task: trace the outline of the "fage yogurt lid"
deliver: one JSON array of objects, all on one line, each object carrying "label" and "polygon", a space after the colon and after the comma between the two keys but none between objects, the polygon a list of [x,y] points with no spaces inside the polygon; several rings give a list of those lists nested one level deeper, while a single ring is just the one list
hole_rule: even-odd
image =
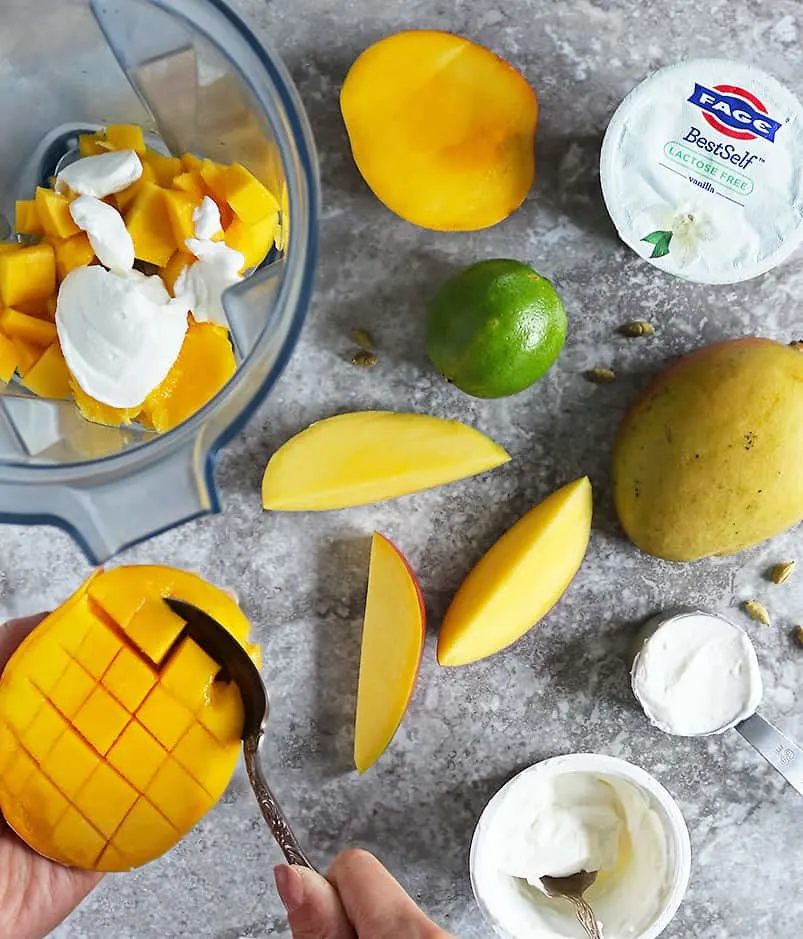
[{"label": "fage yogurt lid", "polygon": [[608,127],[602,146],[600,170],[603,195],[609,213],[623,241],[644,258],[664,270],[690,281],[713,284],[735,283],[765,273],[790,256],[803,240],[803,109],[797,98],[773,77],[753,67],[729,60],[699,59],[663,68],[636,87],[619,106]]}]

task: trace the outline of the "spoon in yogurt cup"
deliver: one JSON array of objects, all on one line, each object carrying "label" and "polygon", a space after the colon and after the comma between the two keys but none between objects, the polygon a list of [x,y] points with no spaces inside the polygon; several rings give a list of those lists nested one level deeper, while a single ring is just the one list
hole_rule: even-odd
[{"label": "spoon in yogurt cup", "polygon": [[602,939],[596,916],[588,902],[584,898],[583,894],[593,885],[596,880],[598,872],[581,871],[575,874],[564,877],[552,877],[547,875],[541,876],[541,883],[548,896],[553,899],[562,898],[569,900],[575,907],[577,919],[590,939]]},{"label": "spoon in yogurt cup", "polygon": [[803,750],[757,711],[764,690],[755,650],[746,632],[723,617],[704,610],[682,608],[660,614],[648,620],[640,632],[631,672],[631,682],[634,695],[652,724],[667,733],[677,736],[710,736],[734,729],[772,765],[799,794],[803,795]]}]

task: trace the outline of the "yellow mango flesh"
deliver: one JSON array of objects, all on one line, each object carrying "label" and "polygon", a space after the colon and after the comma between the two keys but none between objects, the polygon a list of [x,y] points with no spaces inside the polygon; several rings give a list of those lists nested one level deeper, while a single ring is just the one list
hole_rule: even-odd
[{"label": "yellow mango flesh", "polygon": [[146,150],[142,128],[136,125],[121,125],[107,125],[105,133],[106,139],[111,148],[115,150],[124,150],[128,149],[133,150],[139,155],[143,155]]},{"label": "yellow mango flesh", "polygon": [[54,341],[45,351],[37,361],[26,373],[22,381],[23,386],[41,397],[56,399],[68,398],[71,392],[69,371],[58,343]]},{"label": "yellow mango flesh", "polygon": [[263,508],[275,510],[325,510],[368,504],[434,487],[493,469],[511,459],[505,451],[482,433],[458,422],[425,415],[375,411],[365,411],[342,414],[314,424],[284,444],[270,459],[263,478],[262,489]]},{"label": "yellow mango flesh", "polygon": [[803,519],[803,353],[769,339],[747,338],[713,345],[683,357],[656,378],[626,416],[620,428],[613,456],[613,491],[617,511],[625,532],[637,546],[649,554],[673,561],[689,561],[712,555],[732,554],[780,533]]},{"label": "yellow mango flesh", "polygon": [[56,341],[57,333],[55,324],[39,317],[24,313],[9,307],[0,312],[0,330],[10,338],[20,338],[36,345],[47,346]]},{"label": "yellow mango flesh", "polygon": [[135,257],[139,260],[149,262],[161,267],[167,264],[177,248],[176,242],[165,196],[165,191],[156,183],[146,183],[139,188],[133,202],[125,215],[126,226],[134,243]]},{"label": "yellow mango flesh", "polygon": [[126,870],[148,862],[172,847],[215,803],[227,785],[238,759],[243,718],[242,703],[236,686],[216,681],[220,666],[182,633],[184,623],[161,601],[164,596],[177,596],[205,610],[235,635],[257,659],[258,651],[246,643],[249,625],[236,603],[226,594],[195,575],[168,567],[121,567],[94,575],[64,604],[47,617],[16,651],[0,678],[0,809],[9,825],[37,852],[67,865],[96,870]]},{"label": "yellow mango flesh", "polygon": [[70,272],[80,266],[87,266],[93,262],[95,258],[94,251],[86,234],[82,232],[69,238],[56,242],[54,246],[58,281],[62,282]]},{"label": "yellow mango flesh", "polygon": [[10,381],[17,367],[18,361],[18,354],[13,342],[0,332],[0,380],[6,383]]},{"label": "yellow mango flesh", "polygon": [[13,252],[0,254],[0,300],[5,306],[12,307],[16,304],[47,297],[55,293],[56,287],[56,270],[54,249],[48,244],[43,243]]},{"label": "yellow mango flesh", "polygon": [[65,239],[78,234],[80,230],[73,220],[70,211],[70,200],[64,195],[42,187],[37,187],[35,201],[38,215],[46,236],[50,238]]},{"label": "yellow mango flesh", "polygon": [[379,533],[374,533],[372,540],[368,589],[363,629],[355,728],[354,760],[357,769],[361,774],[373,765],[391,741],[401,721],[413,693],[423,651],[426,623],[425,607],[418,582],[405,559],[394,545]]},{"label": "yellow mango flesh", "polygon": [[179,357],[162,383],[150,393],[142,408],[143,419],[158,432],[166,432],[186,420],[199,410],[220,391],[236,371],[236,362],[227,329],[211,323],[196,323],[191,320]]},{"label": "yellow mango flesh", "polygon": [[438,662],[444,666],[457,666],[480,660],[510,645],[532,628],[558,602],[581,565],[589,542],[592,513],[592,491],[588,478],[584,477],[557,491],[531,510],[500,538],[471,571],[449,606],[440,631],[438,645]]},{"label": "yellow mango flesh", "polygon": [[461,37],[440,31],[414,30],[390,36],[367,48],[351,67],[341,91],[340,104],[356,165],[372,191],[389,209],[414,224],[437,230],[477,230],[496,224],[518,208],[531,188],[534,177],[534,141],[538,112],[537,98],[522,75],[492,52]]}]

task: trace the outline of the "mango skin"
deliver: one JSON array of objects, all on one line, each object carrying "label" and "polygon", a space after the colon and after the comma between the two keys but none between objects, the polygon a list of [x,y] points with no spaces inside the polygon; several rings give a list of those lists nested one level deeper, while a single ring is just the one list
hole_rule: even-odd
[{"label": "mango skin", "polygon": [[613,452],[613,495],[619,518],[628,537],[646,553],[671,561],[691,561],[710,556],[733,554],[765,540],[798,523],[803,517],[803,353],[766,338],[748,338],[726,341],[689,354],[657,376],[623,420]]}]

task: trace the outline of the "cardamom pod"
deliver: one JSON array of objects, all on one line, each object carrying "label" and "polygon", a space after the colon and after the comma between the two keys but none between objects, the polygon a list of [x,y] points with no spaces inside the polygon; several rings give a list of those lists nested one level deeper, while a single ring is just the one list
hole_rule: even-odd
[{"label": "cardamom pod", "polygon": [[352,358],[352,364],[357,367],[364,368],[372,368],[377,364],[378,358],[375,353],[363,349],[354,354]]},{"label": "cardamom pod", "polygon": [[356,345],[357,345],[363,350],[371,352],[375,350],[375,344],[372,335],[366,330],[362,328],[354,328],[351,332],[351,336]]},{"label": "cardamom pod", "polygon": [[646,321],[631,321],[620,326],[618,331],[624,336],[629,338],[633,338],[652,335],[656,332],[652,324]]},{"label": "cardamom pod", "polygon": [[603,384],[612,382],[616,380],[616,374],[611,368],[597,367],[586,371],[585,376],[590,383]]},{"label": "cardamom pod", "polygon": [[771,620],[768,612],[764,606],[758,601],[754,599],[750,599],[742,602],[742,608],[746,614],[756,621],[766,626],[771,626]]},{"label": "cardamom pod", "polygon": [[778,585],[786,583],[791,577],[794,572],[796,565],[796,561],[793,560],[785,562],[779,563],[770,568],[768,574],[769,578],[773,583]]}]

